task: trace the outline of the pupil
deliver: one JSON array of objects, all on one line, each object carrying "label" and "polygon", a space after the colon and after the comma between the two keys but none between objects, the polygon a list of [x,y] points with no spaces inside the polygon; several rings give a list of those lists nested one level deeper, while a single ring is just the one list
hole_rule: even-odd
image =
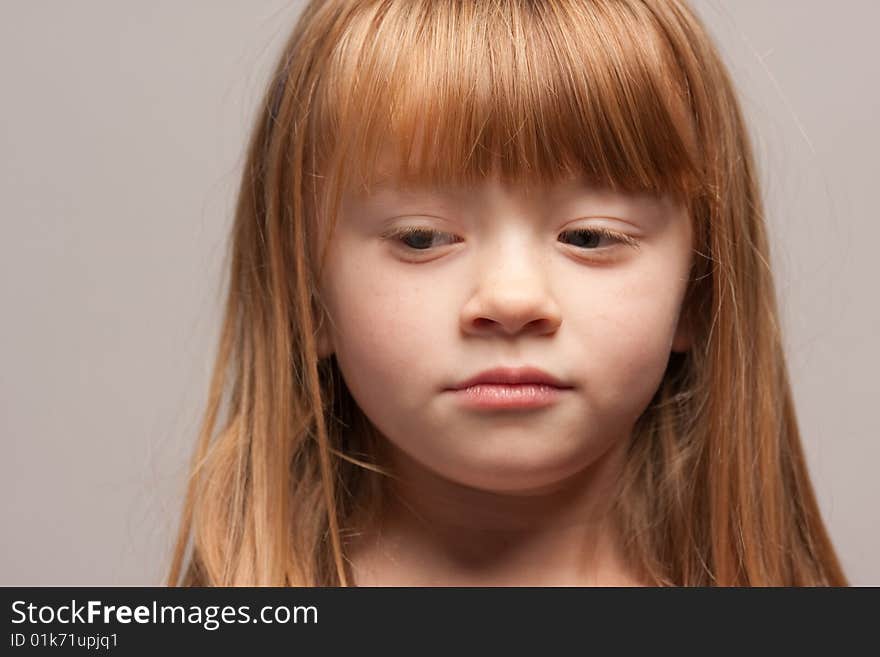
[{"label": "pupil", "polygon": [[581,247],[593,247],[597,246],[601,236],[597,233],[591,231],[581,230],[579,231],[575,231],[577,245]]},{"label": "pupil", "polygon": [[427,231],[413,231],[406,236],[406,240],[414,240],[415,243],[408,242],[408,245],[417,249],[425,249],[431,247],[432,234]]}]

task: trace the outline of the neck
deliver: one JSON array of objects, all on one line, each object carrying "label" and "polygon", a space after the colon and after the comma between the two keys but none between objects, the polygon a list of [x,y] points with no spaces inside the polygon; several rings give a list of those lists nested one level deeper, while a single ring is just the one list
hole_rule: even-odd
[{"label": "neck", "polygon": [[433,473],[388,444],[388,458],[396,477],[387,482],[385,500],[378,523],[361,537],[352,553],[355,583],[364,586],[404,585],[421,586],[451,585],[478,586],[629,585],[637,582],[626,566],[620,550],[612,510],[626,442],[620,441],[585,469],[568,478],[541,489],[510,493],[483,490],[465,486]]}]

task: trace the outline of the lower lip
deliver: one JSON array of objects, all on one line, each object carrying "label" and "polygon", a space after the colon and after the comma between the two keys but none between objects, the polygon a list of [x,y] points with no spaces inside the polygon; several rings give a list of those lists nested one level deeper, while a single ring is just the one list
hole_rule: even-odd
[{"label": "lower lip", "polygon": [[512,409],[531,409],[549,406],[557,402],[568,388],[561,388],[540,384],[479,384],[466,388],[452,391],[461,403],[467,407],[477,409],[495,410]]}]

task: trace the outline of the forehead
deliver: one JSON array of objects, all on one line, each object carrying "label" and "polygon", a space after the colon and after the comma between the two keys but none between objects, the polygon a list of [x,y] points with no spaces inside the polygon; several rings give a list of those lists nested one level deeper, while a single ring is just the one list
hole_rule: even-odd
[{"label": "forehead", "polygon": [[560,219],[570,220],[578,217],[613,218],[646,230],[656,230],[670,222],[686,221],[688,216],[687,208],[668,194],[658,195],[646,192],[625,192],[595,185],[583,180],[569,180],[550,185],[533,185],[526,191],[514,185],[503,185],[498,180],[490,179],[470,187],[423,184],[399,184],[390,179],[375,185],[370,194],[361,194],[343,201],[343,215],[360,220],[366,217],[387,218],[409,213],[420,214],[451,213],[456,215],[460,212],[477,219],[499,218],[503,216],[525,218],[540,221]]},{"label": "forehead", "polygon": [[626,190],[615,186],[614,182],[602,182],[583,169],[559,168],[548,178],[521,172],[512,179],[503,177],[497,164],[485,175],[468,178],[446,180],[428,175],[416,165],[421,152],[417,146],[408,159],[384,140],[375,153],[373,163],[361,170],[361,176],[351,178],[343,193],[342,207],[373,209],[380,211],[425,209],[430,206],[453,210],[466,207],[498,208],[511,203],[518,203],[522,209],[539,214],[543,212],[584,213],[625,217],[654,217],[664,214],[679,214],[681,209],[670,193],[647,190]]},{"label": "forehead", "polygon": [[561,203],[566,201],[587,199],[606,203],[624,201],[628,203],[645,204],[661,201],[663,196],[648,192],[628,192],[597,184],[581,176],[570,176],[556,182],[546,183],[528,180],[504,183],[495,175],[472,184],[455,184],[427,181],[404,181],[386,173],[377,175],[368,187],[349,191],[345,199],[358,203],[376,203],[402,201],[439,200],[464,202],[490,200],[494,198],[518,199],[529,202],[548,203]]},{"label": "forehead", "polygon": [[399,166],[392,166],[386,159],[366,174],[361,185],[350,185],[345,192],[348,197],[363,200],[374,198],[383,198],[466,197],[501,193],[526,198],[542,198],[563,196],[573,194],[611,192],[612,190],[589,180],[586,176],[560,172],[556,180],[548,183],[524,175],[513,181],[504,182],[496,169],[476,181],[443,181],[416,175],[406,177]]}]

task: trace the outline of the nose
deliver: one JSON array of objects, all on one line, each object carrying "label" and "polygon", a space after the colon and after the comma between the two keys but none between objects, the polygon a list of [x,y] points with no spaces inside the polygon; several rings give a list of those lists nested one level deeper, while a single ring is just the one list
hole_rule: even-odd
[{"label": "nose", "polygon": [[510,254],[501,265],[496,264],[487,268],[476,291],[463,307],[461,314],[461,326],[464,333],[472,335],[486,335],[495,334],[514,335],[524,332],[537,335],[553,334],[558,329],[562,321],[560,309],[551,295],[540,267],[517,254]]}]

